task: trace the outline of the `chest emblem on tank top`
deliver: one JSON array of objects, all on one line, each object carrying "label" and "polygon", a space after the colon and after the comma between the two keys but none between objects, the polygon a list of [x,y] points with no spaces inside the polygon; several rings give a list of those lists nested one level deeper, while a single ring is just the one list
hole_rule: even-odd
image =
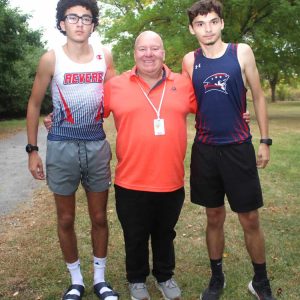
[{"label": "chest emblem on tank top", "polygon": [[66,85],[81,84],[98,83],[102,83],[103,81],[103,72],[79,72],[77,73],[65,73],[64,75],[64,79],[63,84]]},{"label": "chest emblem on tank top", "polygon": [[216,91],[228,94],[226,88],[226,83],[230,76],[228,74],[224,73],[216,73],[206,78],[203,83],[204,85],[205,93],[211,92],[212,91]]}]

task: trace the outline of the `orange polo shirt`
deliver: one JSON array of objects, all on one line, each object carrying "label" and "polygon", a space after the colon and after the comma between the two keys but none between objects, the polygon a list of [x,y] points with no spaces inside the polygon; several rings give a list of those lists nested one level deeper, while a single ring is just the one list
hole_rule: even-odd
[{"label": "orange polo shirt", "polygon": [[127,189],[155,192],[171,192],[184,186],[184,161],[187,143],[187,133],[186,118],[189,113],[196,113],[196,101],[191,80],[180,74],[173,73],[164,65],[166,76],[166,87],[159,118],[164,119],[165,134],[157,136],[154,133],[154,121],[157,117],[156,113],[149,103],[137,81],[148,95],[154,106],[158,109],[164,86],[163,82],[151,89],[143,80],[136,75],[136,66],[131,70],[113,78],[105,84],[104,93],[104,114],[106,118],[112,111],[117,131],[116,148],[117,164],[115,172],[115,184]]}]

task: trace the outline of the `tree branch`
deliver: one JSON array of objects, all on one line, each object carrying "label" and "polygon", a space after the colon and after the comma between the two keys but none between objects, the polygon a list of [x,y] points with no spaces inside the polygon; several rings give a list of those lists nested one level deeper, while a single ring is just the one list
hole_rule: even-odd
[{"label": "tree branch", "polygon": [[252,5],[249,7],[247,17],[246,17],[244,22],[241,25],[241,35],[244,35],[250,31],[253,27],[254,26],[250,24],[252,21],[252,24],[257,24],[261,22],[264,19],[272,14],[272,10],[271,9],[272,3],[266,3],[265,5],[258,10],[258,12],[254,13],[256,7],[252,6]]},{"label": "tree branch", "polygon": [[151,20],[147,20],[140,25],[139,28],[139,32],[142,31],[145,26],[151,22],[156,23],[169,23],[171,22],[171,18],[166,16],[167,17],[160,17],[152,18]]}]

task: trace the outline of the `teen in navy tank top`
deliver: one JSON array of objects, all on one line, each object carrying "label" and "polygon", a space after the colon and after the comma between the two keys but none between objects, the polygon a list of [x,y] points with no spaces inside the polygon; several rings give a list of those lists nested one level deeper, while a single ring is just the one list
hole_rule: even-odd
[{"label": "teen in navy tank top", "polygon": [[[223,257],[225,245],[225,233],[224,226],[226,218],[226,211],[225,200],[229,204],[232,211],[236,213],[244,233],[245,245],[252,263],[254,274],[248,285],[248,289],[258,300],[274,300],[267,272],[264,235],[260,225],[258,209],[263,206],[263,198],[257,169],[266,167],[270,158],[270,146],[273,140],[269,138],[267,107],[261,84],[254,54],[250,46],[244,43],[233,44],[222,42],[222,32],[224,28],[223,9],[222,2],[217,0],[198,0],[187,10],[189,19],[189,32],[196,37],[201,49],[187,53],[184,57],[182,65],[182,72],[192,79],[197,99],[198,107],[196,118],[196,135],[191,153],[190,176],[190,198],[193,203],[204,206],[207,218],[206,233],[206,241],[211,270],[211,277],[208,285],[199,296],[201,300],[220,300],[226,284],[223,269]],[[256,158],[249,127],[243,120],[243,114],[246,110],[246,83],[250,90],[261,139]],[[233,299],[240,299],[244,297],[236,292]]]},{"label": "teen in navy tank top", "polygon": [[237,49],[238,45],[229,43],[223,56],[214,59],[206,58],[200,48],[195,51],[195,59],[192,79],[198,104],[198,110],[196,116],[196,131],[195,142],[206,144],[218,145],[242,143],[251,141],[251,136],[249,127],[243,118],[243,114],[246,110],[246,94],[247,90],[244,85],[240,67],[237,56]]}]

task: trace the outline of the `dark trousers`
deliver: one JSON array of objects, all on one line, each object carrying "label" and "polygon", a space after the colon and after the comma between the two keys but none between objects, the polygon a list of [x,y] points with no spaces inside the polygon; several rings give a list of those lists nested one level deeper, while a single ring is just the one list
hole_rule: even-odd
[{"label": "dark trousers", "polygon": [[150,272],[149,261],[149,239],[151,239],[153,266],[152,273],[156,278],[158,282],[162,282],[166,281],[172,277],[175,266],[175,256],[173,240],[175,239],[176,233],[174,229],[179,217],[185,196],[184,188],[171,192],[148,192],[131,190],[115,185],[116,209],[118,217],[122,227],[125,242],[126,266],[127,279],[130,283],[145,282]]}]

